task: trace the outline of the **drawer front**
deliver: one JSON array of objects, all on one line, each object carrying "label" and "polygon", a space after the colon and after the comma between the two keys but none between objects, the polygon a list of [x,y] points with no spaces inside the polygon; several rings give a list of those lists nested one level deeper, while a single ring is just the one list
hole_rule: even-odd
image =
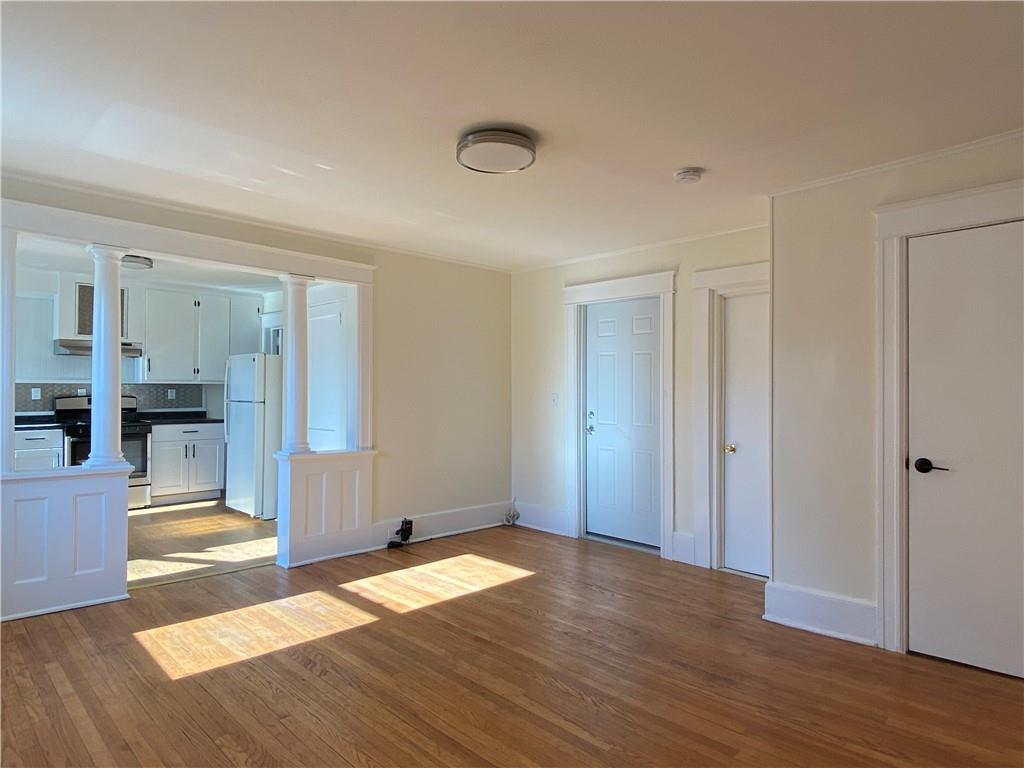
[{"label": "drawer front", "polygon": [[43,429],[39,430],[15,430],[14,443],[15,450],[26,449],[63,448],[63,431],[59,429]]},{"label": "drawer front", "polygon": [[198,424],[184,424],[164,425],[154,424],[152,432],[152,441],[156,442],[201,440],[208,439],[224,440],[224,423],[200,423]]}]

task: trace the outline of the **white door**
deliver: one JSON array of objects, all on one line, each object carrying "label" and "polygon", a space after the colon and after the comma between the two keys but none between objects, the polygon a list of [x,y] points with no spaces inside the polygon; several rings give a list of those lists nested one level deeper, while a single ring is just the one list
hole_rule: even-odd
[{"label": "white door", "polygon": [[910,239],[909,252],[908,378],[909,382],[909,649],[1021,677],[1024,673],[1024,497],[1021,478],[1024,461],[1024,372],[1024,223],[1017,222]]},{"label": "white door", "polygon": [[191,452],[189,472],[189,488],[190,492],[217,490],[224,487],[225,444],[220,440],[199,440],[191,442]]},{"label": "white door", "polygon": [[198,334],[196,366],[198,370],[197,378],[203,381],[223,381],[225,366],[229,353],[230,325],[231,317],[230,300],[224,296],[202,295],[197,298]]},{"label": "white door", "polygon": [[342,306],[339,301],[309,308],[308,315],[309,374],[308,379],[308,437],[311,450],[342,450],[346,448],[346,420],[348,393],[348,384],[346,336],[344,332]]},{"label": "white door", "polygon": [[590,305],[586,309],[586,391],[585,395],[586,465],[586,532],[657,547],[660,546],[660,452],[659,439],[660,403],[659,298],[644,298]]},{"label": "white door", "polygon": [[170,382],[195,380],[196,311],[193,294],[171,291],[148,289],[147,293],[146,354],[144,369],[146,381]]},{"label": "white door", "polygon": [[760,293],[728,297],[723,300],[723,434],[722,563],[727,568],[769,577],[771,552],[770,529],[769,432],[769,294]]},{"label": "white door", "polygon": [[260,501],[263,491],[264,453],[264,429],[265,407],[263,403],[250,403],[229,401],[226,405],[227,461],[225,502],[228,507],[254,516],[260,514]]},{"label": "white door", "polygon": [[151,495],[156,496],[183,493],[188,492],[189,443],[185,441],[167,441],[153,442],[151,446]]}]

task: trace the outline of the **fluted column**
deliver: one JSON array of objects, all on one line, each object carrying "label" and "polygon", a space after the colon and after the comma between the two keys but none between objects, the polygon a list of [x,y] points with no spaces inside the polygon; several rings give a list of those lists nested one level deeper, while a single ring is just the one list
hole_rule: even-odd
[{"label": "fluted column", "polygon": [[283,453],[305,453],[310,451],[308,439],[308,313],[307,290],[314,278],[290,274],[279,277],[285,287],[284,404],[284,428]]},{"label": "fluted column", "polygon": [[94,261],[91,444],[89,457],[85,463],[86,467],[97,468],[123,465],[125,462],[121,446],[121,334],[120,269],[123,253],[104,246],[90,245],[87,249]]}]

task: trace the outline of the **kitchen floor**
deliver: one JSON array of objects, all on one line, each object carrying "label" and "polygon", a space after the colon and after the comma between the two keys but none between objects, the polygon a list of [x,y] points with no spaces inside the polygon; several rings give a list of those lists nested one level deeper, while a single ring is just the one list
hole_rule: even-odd
[{"label": "kitchen floor", "polygon": [[128,527],[128,585],[130,589],[179,581],[234,571],[274,562],[277,550],[277,534],[276,521],[260,521],[225,507],[220,500],[129,510]]}]

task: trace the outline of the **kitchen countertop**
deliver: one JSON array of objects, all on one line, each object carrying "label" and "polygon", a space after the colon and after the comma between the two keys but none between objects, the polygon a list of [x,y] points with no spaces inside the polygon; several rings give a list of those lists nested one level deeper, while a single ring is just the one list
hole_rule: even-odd
[{"label": "kitchen countertop", "polygon": [[184,411],[180,412],[168,411],[138,411],[138,417],[155,425],[174,424],[224,423],[224,419],[216,418],[208,418],[205,411]]}]

